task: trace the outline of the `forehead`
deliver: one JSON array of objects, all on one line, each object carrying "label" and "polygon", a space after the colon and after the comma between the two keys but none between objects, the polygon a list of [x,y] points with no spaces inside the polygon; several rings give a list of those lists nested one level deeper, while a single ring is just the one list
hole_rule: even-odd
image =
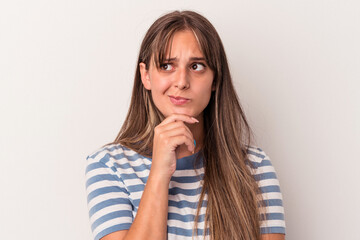
[{"label": "forehead", "polygon": [[171,55],[184,51],[186,51],[193,55],[197,57],[202,57],[203,55],[198,39],[196,35],[193,31],[189,30],[182,30],[174,33],[172,37],[169,40],[168,46],[166,50],[165,55],[167,57],[175,57]]}]

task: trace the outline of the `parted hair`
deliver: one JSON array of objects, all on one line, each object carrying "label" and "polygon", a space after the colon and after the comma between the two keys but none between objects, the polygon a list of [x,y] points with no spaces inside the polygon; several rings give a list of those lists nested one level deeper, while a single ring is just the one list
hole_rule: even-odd
[{"label": "parted hair", "polygon": [[223,44],[215,28],[204,16],[192,11],[174,11],[160,17],[150,26],[142,42],[137,62],[131,101],[127,116],[119,133],[113,143],[119,143],[147,157],[151,157],[155,127],[165,118],[154,104],[150,91],[143,86],[140,73],[139,63],[144,62],[148,70],[150,61],[154,61],[156,68],[160,66],[166,58],[166,51],[171,43],[172,38],[176,32],[184,30],[191,30],[195,35],[208,66],[215,72],[213,82],[215,89],[212,93],[208,104],[204,111],[204,138],[203,147],[201,151],[204,163],[204,170],[203,185],[196,213],[193,238],[198,232],[199,213],[206,194],[207,196],[207,203],[204,226],[209,232],[211,240],[255,240],[260,239],[260,221],[265,218],[263,203],[258,185],[251,172],[251,163],[247,156],[247,150],[254,138],[241,106],[233,84]]}]

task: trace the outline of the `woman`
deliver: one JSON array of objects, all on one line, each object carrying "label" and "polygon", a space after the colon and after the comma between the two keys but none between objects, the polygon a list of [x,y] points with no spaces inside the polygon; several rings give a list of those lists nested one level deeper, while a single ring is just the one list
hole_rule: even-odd
[{"label": "woman", "polygon": [[112,240],[155,239],[234,239],[238,240],[271,239],[284,239],[285,227],[281,194],[274,170],[269,159],[261,149],[251,146],[251,132],[233,86],[223,45],[215,29],[207,19],[192,11],[176,11],[158,18],[149,29],[141,45],[135,77],[131,103],[127,117],[115,141],[88,156],[86,169],[89,212],[95,239]]}]

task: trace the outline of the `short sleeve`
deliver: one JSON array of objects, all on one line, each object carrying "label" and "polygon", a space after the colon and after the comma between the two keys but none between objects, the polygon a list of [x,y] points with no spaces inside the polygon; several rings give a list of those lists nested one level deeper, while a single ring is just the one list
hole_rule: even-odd
[{"label": "short sleeve", "polygon": [[264,151],[259,148],[254,148],[249,150],[248,154],[252,163],[252,171],[256,180],[261,191],[263,200],[265,205],[265,210],[266,218],[261,220],[261,234],[278,233],[285,234],[285,223],[283,202],[282,195],[280,189],[280,185],[274,168],[269,158]]},{"label": "short sleeve", "polygon": [[99,155],[89,156],[87,158],[85,177],[86,175],[86,187],[88,208],[91,227],[95,240],[99,240],[106,235],[116,231],[129,229],[133,220],[132,205],[129,199],[129,194],[119,174],[116,173],[116,169],[106,156]]}]

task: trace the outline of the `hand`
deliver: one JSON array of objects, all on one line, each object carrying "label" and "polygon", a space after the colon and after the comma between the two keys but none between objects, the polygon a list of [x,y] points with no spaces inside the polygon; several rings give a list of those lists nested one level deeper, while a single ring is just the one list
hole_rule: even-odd
[{"label": "hand", "polygon": [[170,181],[171,177],[176,169],[176,150],[180,145],[185,144],[190,152],[192,152],[195,150],[194,139],[193,135],[189,128],[185,124],[185,123],[193,124],[199,122],[195,118],[182,114],[172,114],[161,122],[154,130],[153,151],[152,160],[152,164],[150,173],[167,179]]}]

